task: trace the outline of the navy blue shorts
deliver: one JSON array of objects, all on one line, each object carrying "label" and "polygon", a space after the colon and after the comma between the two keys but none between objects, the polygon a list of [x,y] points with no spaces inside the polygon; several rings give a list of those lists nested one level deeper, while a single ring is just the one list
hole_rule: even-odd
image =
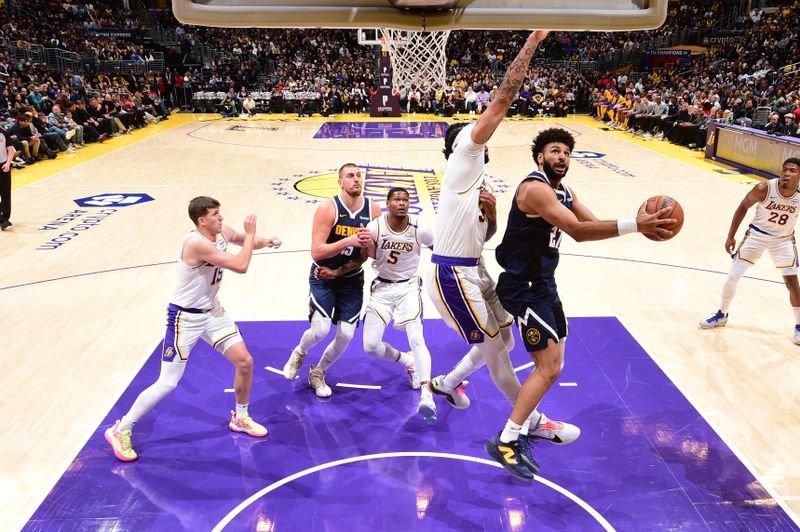
[{"label": "navy blue shorts", "polygon": [[545,349],[550,338],[557,342],[566,337],[568,332],[567,322],[563,310],[562,304],[558,295],[554,277],[541,279],[533,283],[521,278],[502,272],[499,277],[496,288],[496,292],[501,303],[506,310],[513,315],[519,329],[520,335],[527,351],[532,352]]},{"label": "navy blue shorts", "polygon": [[317,266],[313,266],[309,280],[310,287],[309,308],[309,321],[315,311],[326,317],[331,318],[334,324],[341,320],[350,323],[358,323],[363,303],[364,274],[362,269],[357,273],[331,280],[319,279],[315,278],[313,273]]}]

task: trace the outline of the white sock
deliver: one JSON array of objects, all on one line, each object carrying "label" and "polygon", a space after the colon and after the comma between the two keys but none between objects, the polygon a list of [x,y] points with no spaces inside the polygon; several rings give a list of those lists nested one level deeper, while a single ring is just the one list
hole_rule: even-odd
[{"label": "white sock", "polygon": [[534,431],[535,431],[538,425],[539,420],[541,416],[540,412],[536,409],[535,409],[522,426],[519,434],[527,436],[529,433],[532,426]]},{"label": "white sock", "polygon": [[800,307],[793,307],[793,311],[795,319],[795,321],[797,325],[800,325]]},{"label": "white sock", "polygon": [[406,367],[410,366],[414,364],[414,358],[411,354],[406,352],[401,352],[403,353],[398,352],[399,356],[397,362]]},{"label": "white sock", "polygon": [[247,403],[243,404],[236,403],[236,416],[237,418],[246,417],[248,416],[248,405]]},{"label": "white sock", "polygon": [[474,345],[467,354],[461,359],[453,370],[445,376],[442,383],[444,388],[452,390],[458,387],[460,383],[473,373],[485,365],[483,357]]},{"label": "white sock", "polygon": [[734,260],[734,262],[724,284],[721,299],[720,310],[726,315],[728,314],[728,310],[736,292],[739,281],[749,268],[750,264],[742,260]]},{"label": "white sock", "polygon": [[306,354],[328,334],[331,324],[331,319],[323,316],[318,312],[315,312],[312,317],[309,329],[304,332],[299,344],[296,348],[301,354]]},{"label": "white sock", "polygon": [[518,440],[519,435],[523,425],[516,424],[510,418],[506,424],[500,436],[500,441],[504,443],[509,443]]},{"label": "white sock", "polygon": [[147,413],[161,400],[168,395],[174,390],[184,371],[186,363],[172,361],[168,362],[162,361],[160,374],[158,380],[139,395],[129,411],[122,419],[117,430],[131,430],[138,420]]},{"label": "white sock", "polygon": [[322,370],[325,371],[338,359],[348,346],[353,337],[357,324],[340,321],[337,326],[336,334],[333,341],[327,346],[317,366]]},{"label": "white sock", "polygon": [[430,353],[425,343],[422,331],[422,326],[421,321],[416,320],[407,324],[406,331],[410,347],[413,354],[415,367],[421,382],[429,382],[431,375],[431,358]]}]

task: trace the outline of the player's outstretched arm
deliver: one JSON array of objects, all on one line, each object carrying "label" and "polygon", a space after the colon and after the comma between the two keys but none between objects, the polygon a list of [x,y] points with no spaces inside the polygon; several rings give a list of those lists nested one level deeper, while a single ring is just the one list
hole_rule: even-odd
[{"label": "player's outstretched arm", "polygon": [[[517,200],[519,208],[527,214],[537,214],[541,216],[548,222],[566,233],[577,242],[608,239],[619,236],[626,233],[620,230],[620,224],[618,220],[580,220],[574,213],[559,202],[552,188],[543,182],[531,181],[522,185],[518,191]],[[672,236],[672,232],[662,228],[661,226],[675,223],[675,219],[662,217],[670,208],[664,208],[653,214],[641,214],[629,222],[635,226],[635,231],[652,234],[665,239]]]},{"label": "player's outstretched arm", "polygon": [[[282,244],[282,240],[277,237],[264,238],[256,236],[254,239],[254,249],[271,248],[279,248]],[[238,232],[233,228],[223,224],[223,233],[228,241],[233,244],[240,246],[243,244],[246,235],[242,232]]]},{"label": "player's outstretched arm", "polygon": [[730,254],[734,253],[736,243],[735,236],[738,229],[745,217],[748,210],[754,205],[763,201],[767,197],[768,187],[768,182],[761,182],[754,186],[745,196],[738,206],[733,215],[728,234],[726,238],[725,247],[726,251]]},{"label": "player's outstretched arm", "polygon": [[486,144],[506,114],[509,108],[514,101],[527,72],[530,63],[540,42],[547,36],[548,31],[536,30],[529,35],[523,47],[511,64],[505,74],[494,100],[481,115],[471,134],[472,141],[476,144]]},{"label": "player's outstretched arm", "polygon": [[252,214],[247,216],[244,222],[244,238],[241,243],[241,251],[235,255],[219,249],[211,242],[205,239],[195,239],[188,243],[184,251],[184,261],[191,263],[208,263],[239,273],[245,273],[249,266],[254,246],[256,223],[256,216]]}]

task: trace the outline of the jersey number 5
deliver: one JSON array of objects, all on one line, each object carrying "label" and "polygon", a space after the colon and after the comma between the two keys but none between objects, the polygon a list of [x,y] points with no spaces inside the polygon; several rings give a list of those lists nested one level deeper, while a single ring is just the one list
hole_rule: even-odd
[{"label": "jersey number 5", "polygon": [[396,264],[398,261],[400,251],[396,250],[391,250],[388,257],[385,263],[392,265]]}]

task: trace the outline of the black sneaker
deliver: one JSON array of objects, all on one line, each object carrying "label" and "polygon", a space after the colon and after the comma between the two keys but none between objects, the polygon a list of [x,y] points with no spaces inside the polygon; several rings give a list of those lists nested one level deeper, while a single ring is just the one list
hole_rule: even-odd
[{"label": "black sneaker", "polygon": [[537,473],[540,469],[539,465],[532,456],[531,443],[530,437],[525,435],[519,435],[518,441],[521,453],[521,460],[529,468],[533,474]]},{"label": "black sneaker", "polygon": [[507,471],[520,480],[529,481],[533,480],[534,474],[528,467],[523,460],[519,442],[515,441],[507,443],[500,442],[499,434],[486,443],[484,447],[488,454],[505,468]]}]

